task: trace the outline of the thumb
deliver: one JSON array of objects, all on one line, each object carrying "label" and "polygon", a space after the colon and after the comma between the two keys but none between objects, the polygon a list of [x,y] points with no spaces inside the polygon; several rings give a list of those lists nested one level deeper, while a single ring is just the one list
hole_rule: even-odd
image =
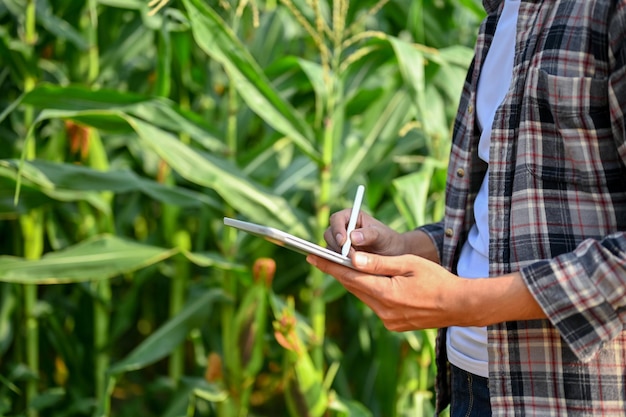
[{"label": "thumb", "polygon": [[358,270],[375,275],[386,276],[407,276],[412,275],[411,263],[416,262],[416,257],[411,255],[391,256],[386,256],[378,255],[366,252],[355,252],[352,258],[352,263]]},{"label": "thumb", "polygon": [[360,247],[374,247],[379,246],[388,240],[388,238],[384,232],[380,227],[374,226],[369,226],[356,229],[352,231],[350,235],[353,245]]}]

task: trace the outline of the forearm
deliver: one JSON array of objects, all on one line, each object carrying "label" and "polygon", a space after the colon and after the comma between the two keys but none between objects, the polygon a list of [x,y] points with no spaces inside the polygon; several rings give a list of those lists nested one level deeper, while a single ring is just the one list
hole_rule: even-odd
[{"label": "forearm", "polygon": [[[513,273],[504,276],[480,279],[461,279],[455,289],[455,297],[450,298],[458,308],[455,313],[457,325],[468,326],[483,326],[506,321],[538,319],[546,317],[546,315],[528,289],[520,273]],[[439,264],[439,253],[430,235],[422,230],[418,229],[403,234],[406,254],[413,254]]]},{"label": "forearm", "polygon": [[528,289],[519,272],[498,277],[477,279],[460,279],[453,302],[460,307],[456,312],[458,325],[465,326],[485,326],[496,323],[510,321],[539,319],[546,318],[545,314]]}]

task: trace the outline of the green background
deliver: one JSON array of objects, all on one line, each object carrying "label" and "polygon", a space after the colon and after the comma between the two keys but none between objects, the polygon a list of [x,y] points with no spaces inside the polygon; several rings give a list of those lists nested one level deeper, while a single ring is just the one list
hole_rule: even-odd
[{"label": "green background", "polygon": [[332,279],[309,267],[302,256],[223,226],[224,215],[268,224],[321,244],[330,213],[350,205],[358,184],[366,184],[364,209],[400,232],[441,218],[448,151],[454,114],[478,25],[484,13],[479,0],[322,1],[318,0],[218,0],[1,0],[0,9],[0,413],[7,416],[415,416],[433,415],[434,330],[399,333],[388,332],[374,314]]}]

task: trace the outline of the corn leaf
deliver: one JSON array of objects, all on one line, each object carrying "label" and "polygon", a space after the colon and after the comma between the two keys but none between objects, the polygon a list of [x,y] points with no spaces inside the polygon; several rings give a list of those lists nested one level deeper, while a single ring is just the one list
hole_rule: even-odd
[{"label": "corn leaf", "polygon": [[190,331],[203,325],[211,315],[214,303],[226,300],[221,290],[217,289],[212,289],[205,292],[194,300],[188,302],[181,312],[168,321],[139,345],[122,360],[112,365],[109,370],[109,374],[117,374],[140,369],[153,363],[166,356],[186,338]]},{"label": "corn leaf", "polygon": [[214,10],[209,7],[202,0],[184,0],[185,7],[188,11],[194,38],[198,46],[207,54],[224,66],[232,84],[250,108],[266,122],[275,129],[292,139],[299,148],[313,159],[319,160],[319,153],[314,146],[314,136],[312,131],[300,114],[275,91],[263,72],[249,52],[242,44]]},{"label": "corn leaf", "polygon": [[[117,193],[140,192],[160,202],[182,207],[197,207],[204,205],[221,210],[221,204],[210,196],[176,186],[166,186],[157,182],[138,176],[134,171],[124,170],[99,171],[83,166],[66,163],[58,163],[42,160],[25,161],[22,167],[23,185],[28,186],[32,193],[38,192],[58,201],[76,201],[83,200],[92,201],[98,192],[109,191]],[[18,173],[19,161],[15,160],[0,160],[0,176],[15,181]],[[9,212],[12,207],[7,199],[0,198],[0,211]],[[11,194],[16,187],[9,182],[5,187],[0,187],[0,196],[4,196],[3,189]],[[23,195],[20,201],[25,200],[32,201],[30,196]],[[50,200],[43,198],[38,198],[42,203]],[[32,208],[33,204],[27,205]],[[80,177],[80,181],[75,180]]]},{"label": "corn leaf", "polygon": [[109,235],[104,235],[80,243],[66,249],[45,255],[39,260],[26,260],[18,257],[4,256],[0,257],[0,281],[16,283],[45,284],[55,284],[98,280],[111,278],[120,274],[127,273],[154,264],[170,257],[177,253],[177,249],[167,249],[146,245]]},{"label": "corn leaf", "polygon": [[253,220],[270,223],[286,229],[302,236],[308,234],[296,210],[289,205],[283,198],[272,194],[271,190],[252,182],[238,169],[224,160],[209,154],[202,154],[184,144],[171,134],[135,118],[127,117],[126,119],[139,135],[144,145],[153,150],[184,178],[197,184],[214,189],[219,194],[234,208]]},{"label": "corn leaf", "polygon": [[121,93],[114,91],[100,91],[102,95],[85,88],[63,88],[45,85],[26,95],[21,99],[23,103],[44,108],[37,118],[37,122],[55,118],[70,118],[99,127],[107,126],[125,130],[129,127],[136,132],[143,145],[155,152],[183,177],[196,184],[215,190],[229,204],[248,218],[255,221],[268,223],[307,238],[310,233],[302,220],[303,216],[288,204],[282,197],[274,195],[272,191],[251,181],[236,167],[222,158],[206,153],[202,153],[179,140],[171,131],[178,125],[194,138],[205,143],[211,137],[201,124],[163,99],[147,99],[138,95]]},{"label": "corn leaf", "polygon": [[[152,246],[110,235],[101,235],[84,241],[65,249],[46,254],[39,260],[26,260],[20,257],[8,256],[0,256],[0,282],[7,282],[25,284],[57,284],[74,283],[107,279],[143,268],[165,260],[181,252],[177,249],[171,249]],[[182,252],[183,256],[203,267],[218,266],[223,269],[242,269],[240,265],[234,264],[215,254]]]}]

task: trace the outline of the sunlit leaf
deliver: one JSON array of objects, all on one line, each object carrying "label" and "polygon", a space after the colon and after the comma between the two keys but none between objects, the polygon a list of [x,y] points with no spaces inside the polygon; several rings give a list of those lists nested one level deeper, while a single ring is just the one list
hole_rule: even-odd
[{"label": "sunlit leaf", "polygon": [[166,249],[142,244],[113,236],[101,236],[78,244],[67,249],[45,255],[39,260],[25,260],[21,258],[5,256],[0,257],[0,281],[18,283],[45,284],[54,284],[89,281],[106,279],[142,268],[168,258],[177,253],[177,249]]},{"label": "sunlit leaf", "polygon": [[[79,200],[84,192],[91,191],[95,192],[110,191],[117,193],[124,193],[133,191],[143,193],[160,202],[183,207],[197,207],[202,204],[215,208],[222,207],[219,202],[206,195],[180,187],[166,186],[157,182],[138,176],[134,171],[97,171],[88,167],[72,164],[55,163],[43,160],[25,161],[22,172],[24,179],[50,197],[65,201],[70,199]],[[0,175],[13,178],[17,175],[18,161],[14,160],[0,160]],[[80,177],[80,181],[75,180]]]},{"label": "sunlit leaf", "polygon": [[[20,257],[6,256],[0,256],[0,282],[43,284],[59,284],[101,280],[111,278],[121,274],[128,273],[165,260],[179,253],[179,248],[170,249],[152,246],[110,235],[102,235],[79,243],[71,247],[44,255],[40,260],[26,260]],[[190,260],[204,267],[219,265],[222,269],[241,269],[241,266],[234,264],[215,254],[196,254],[187,252],[183,254]]]},{"label": "sunlit leaf", "polygon": [[338,417],[372,417],[373,415],[371,411],[370,411],[362,404],[358,402],[340,398],[336,397],[331,402],[329,405],[329,408],[336,412]]},{"label": "sunlit leaf", "polygon": [[181,378],[181,384],[170,400],[166,409],[160,416],[163,417],[179,417],[185,414],[189,410],[190,397],[193,396],[209,402],[223,402],[228,398],[228,394],[224,388],[214,383],[211,383],[202,378],[188,377]]},{"label": "sunlit leaf", "polygon": [[153,150],[184,178],[195,183],[215,190],[235,209],[254,221],[267,221],[271,218],[270,224],[277,225],[302,236],[308,235],[306,229],[302,223],[296,210],[292,207],[281,197],[273,195],[271,191],[251,181],[236,168],[225,161],[208,154],[202,154],[184,144],[172,135],[138,119],[127,118],[143,142],[145,146]]},{"label": "sunlit leaf", "polygon": [[288,102],[284,101],[272,87],[261,69],[249,53],[241,44],[233,33],[216,13],[201,0],[183,0],[188,11],[195,40],[200,48],[206,53],[218,61],[224,66],[232,84],[252,110],[278,131],[290,137],[299,148],[316,160],[319,156],[319,152],[315,149],[313,132],[303,119]]},{"label": "sunlit leaf", "polygon": [[217,138],[211,127],[204,120],[194,113],[184,110],[174,103],[164,98],[154,98],[132,93],[113,90],[87,88],[82,86],[72,86],[62,87],[43,83],[19,99],[14,104],[27,104],[43,110],[37,120],[65,117],[83,117],[88,124],[106,131],[110,130],[129,131],[129,126],[117,116],[118,112],[134,116],[154,125],[172,132],[185,132],[195,141],[210,150],[223,152],[225,147],[222,141]]}]

